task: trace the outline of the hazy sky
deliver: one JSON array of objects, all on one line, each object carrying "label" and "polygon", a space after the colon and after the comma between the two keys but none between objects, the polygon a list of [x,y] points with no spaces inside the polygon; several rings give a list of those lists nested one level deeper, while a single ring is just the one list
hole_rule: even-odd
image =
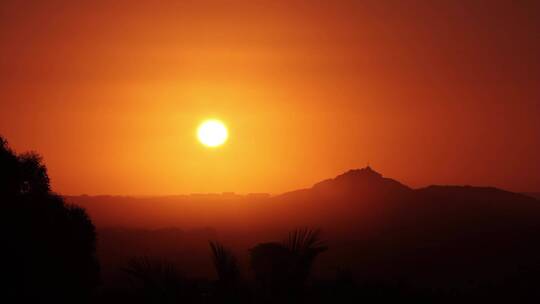
[{"label": "hazy sky", "polygon": [[[277,193],[307,186],[351,168],[362,167],[369,162],[376,170],[416,187],[434,183],[492,185],[516,191],[540,191],[540,1],[245,1],[85,1],[1,1],[0,8],[0,131],[17,151],[36,150],[45,157],[54,190],[66,194],[163,194],[224,191]],[[209,117],[221,118],[230,128],[230,140],[222,148],[211,150],[199,144],[194,136],[199,121]]]}]

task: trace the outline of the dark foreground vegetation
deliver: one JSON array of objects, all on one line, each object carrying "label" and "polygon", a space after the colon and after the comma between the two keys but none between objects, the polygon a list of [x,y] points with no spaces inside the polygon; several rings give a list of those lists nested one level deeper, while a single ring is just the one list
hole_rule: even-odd
[{"label": "dark foreground vegetation", "polygon": [[[255,205],[232,204],[235,214],[243,212],[250,217],[234,227],[234,220],[216,220],[218,231],[232,229],[218,235],[212,228],[188,232],[177,229],[150,230],[146,229],[96,229],[84,209],[67,203],[51,191],[47,171],[40,157],[36,153],[17,154],[0,138],[1,256],[3,281],[0,285],[0,303],[363,303],[409,302],[420,303],[537,303],[540,299],[540,205],[536,199],[492,188],[457,187],[436,186],[415,190],[382,176],[369,168],[352,171],[309,188],[266,199]],[[152,206],[162,214],[176,213],[193,218],[189,210],[182,212],[181,206],[166,203]],[[100,206],[102,214],[124,214],[115,204]],[[136,208],[129,201],[120,205],[127,213]],[[297,228],[293,226],[324,227],[324,237],[318,229]],[[281,235],[283,240],[262,242],[276,235]],[[196,271],[208,267],[208,276]],[[92,211],[92,204],[87,201],[83,204]],[[214,222],[205,223],[200,219],[201,227]]]},{"label": "dark foreground vegetation", "polygon": [[95,228],[84,210],[76,206],[66,204],[62,197],[51,192],[46,168],[37,154],[31,153],[17,155],[9,149],[5,140],[0,137],[0,198],[1,206],[0,219],[1,249],[0,253],[2,264],[1,271],[3,279],[0,296],[4,299],[3,303],[41,303],[48,301],[79,303],[89,302],[99,283],[99,266],[95,255],[96,237]]}]

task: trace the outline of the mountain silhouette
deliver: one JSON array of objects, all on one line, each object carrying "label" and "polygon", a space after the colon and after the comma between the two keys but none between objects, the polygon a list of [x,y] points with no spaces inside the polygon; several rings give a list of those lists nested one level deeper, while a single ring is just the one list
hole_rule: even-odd
[{"label": "mountain silhouette", "polygon": [[275,208],[282,218],[290,212],[296,213],[297,208],[302,208],[302,215],[325,222],[334,222],[334,226],[343,226],[348,230],[364,225],[367,221],[372,229],[375,221],[381,224],[394,226],[412,218],[416,220],[450,212],[446,214],[460,213],[464,216],[475,214],[490,216],[497,212],[499,218],[506,218],[519,215],[525,217],[531,214],[537,215],[540,211],[540,202],[533,197],[490,187],[456,186],[430,186],[418,189],[413,189],[393,179],[385,177],[368,166],[362,169],[350,170],[334,178],[325,180],[315,184],[310,188],[290,192],[271,198],[276,203],[268,209]]},{"label": "mountain silhouette", "polygon": [[417,189],[411,188],[393,179],[386,177],[369,167],[350,170],[338,176],[316,183],[312,187],[269,197],[258,197],[224,194],[189,196],[136,198],[130,197],[100,196],[83,196],[67,197],[68,201],[79,204],[87,209],[98,227],[116,227],[125,226],[159,228],[176,226],[191,229],[195,228],[212,227],[220,231],[227,230],[240,230],[248,228],[253,231],[279,230],[281,234],[292,230],[299,226],[309,226],[322,227],[326,233],[332,232],[358,235],[372,233],[377,233],[411,221],[418,223],[445,215],[459,217],[470,218],[474,214],[483,223],[493,216],[502,220],[511,218],[536,216],[540,211],[540,202],[531,196],[488,187],[456,186],[433,186]]},{"label": "mountain silhouette", "polygon": [[[75,202],[85,207],[100,228],[112,224],[116,226],[175,226],[180,228],[211,227],[239,254],[239,265],[247,265],[247,250],[262,240],[271,240],[298,227],[320,227],[324,233],[329,250],[316,261],[312,270],[316,276],[330,276],[338,269],[345,269],[363,286],[392,286],[398,290],[414,290],[435,295],[451,304],[453,299],[469,299],[476,302],[526,302],[522,297],[540,299],[536,283],[540,275],[540,201],[530,196],[489,187],[457,186],[432,186],[414,189],[366,167],[350,171],[315,184],[311,187],[270,197],[254,197],[238,195],[215,195],[142,198],[116,197],[70,197],[69,201]],[[103,233],[98,251],[118,251],[104,246],[122,246]],[[134,244],[128,252],[144,252],[146,246]],[[196,242],[207,247],[205,238]]]},{"label": "mountain silhouette", "polygon": [[534,201],[537,194],[532,194],[526,195],[507,191],[492,187],[454,186],[446,186],[434,185],[423,188],[413,189],[393,179],[385,177],[380,173],[368,166],[361,169],[353,169],[335,177],[314,184],[311,188],[298,190],[285,193],[277,197],[277,199],[287,199],[290,197],[308,197],[317,199],[322,198],[366,199],[372,196],[375,198],[386,198],[393,197],[401,200],[408,199],[423,199],[428,198],[445,199],[445,200],[453,198],[457,200],[464,199],[481,199],[479,200],[491,199],[499,201],[510,200],[515,200]]},{"label": "mountain silhouette", "polygon": [[352,194],[369,191],[369,192],[394,193],[404,194],[410,192],[412,189],[393,179],[383,177],[383,175],[375,171],[369,166],[362,169],[356,169],[350,170],[332,179],[328,179],[315,184],[312,189],[323,192],[328,191],[344,194]]}]

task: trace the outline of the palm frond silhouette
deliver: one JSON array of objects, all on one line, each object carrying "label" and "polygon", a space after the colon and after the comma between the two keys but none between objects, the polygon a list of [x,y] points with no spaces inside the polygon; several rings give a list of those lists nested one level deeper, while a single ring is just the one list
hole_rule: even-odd
[{"label": "palm frond silhouette", "polygon": [[259,244],[250,250],[251,266],[253,270],[265,297],[274,301],[280,301],[287,298],[297,300],[304,288],[306,281],[309,276],[315,258],[321,253],[327,250],[327,247],[321,238],[321,232],[317,229],[300,228],[289,233],[287,238],[281,242],[272,242]]},{"label": "palm frond silhouette", "polygon": [[210,241],[209,244],[211,248],[212,254],[212,258],[214,266],[218,276],[219,281],[224,283],[231,284],[235,282],[239,279],[239,274],[240,274],[237,260],[235,256],[229,250],[219,243]]},{"label": "palm frond silhouette", "polygon": [[292,253],[296,254],[302,257],[311,259],[328,249],[325,243],[321,238],[321,233],[320,229],[299,228],[289,233],[288,237],[283,243],[285,247],[289,249]]}]

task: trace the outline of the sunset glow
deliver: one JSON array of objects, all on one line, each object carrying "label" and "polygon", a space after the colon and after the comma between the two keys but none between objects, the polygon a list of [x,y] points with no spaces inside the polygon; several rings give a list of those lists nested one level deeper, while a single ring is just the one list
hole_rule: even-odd
[{"label": "sunset glow", "polygon": [[[419,1],[412,10],[409,1],[228,1],[122,1],[114,5],[101,1],[58,1],[57,6],[44,1],[2,1],[0,13],[0,92],[0,131],[16,151],[38,150],[46,160],[54,189],[61,193],[142,195],[234,191],[239,193],[260,192],[279,193],[299,188],[346,170],[371,165],[416,187],[437,183],[494,185],[528,193],[540,188],[540,138],[538,82],[540,78],[538,31],[540,18],[533,17],[537,5],[483,4],[472,1]],[[199,124],[209,118],[222,119],[229,129],[229,140],[217,149],[201,145],[196,135]]]},{"label": "sunset glow", "polygon": [[540,303],[540,47],[540,0],[347,0],[335,1],[305,0],[150,0],[36,1],[0,0],[0,205],[3,261],[0,303],[244,304],[411,303]]}]

